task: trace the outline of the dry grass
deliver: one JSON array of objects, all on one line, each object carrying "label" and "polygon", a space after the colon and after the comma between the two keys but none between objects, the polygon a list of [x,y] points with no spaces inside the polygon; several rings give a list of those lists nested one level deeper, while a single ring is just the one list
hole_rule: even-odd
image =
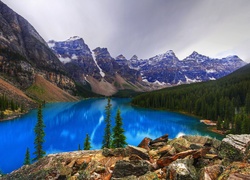
[{"label": "dry grass", "polygon": [[77,98],[64,91],[58,87],[42,77],[41,75],[36,75],[34,84],[30,87],[27,90],[27,94],[38,99],[39,100],[49,102],[57,102],[70,101],[74,101],[78,100]]},{"label": "dry grass", "polygon": [[18,104],[23,104],[27,109],[34,107],[35,103],[32,99],[28,97],[25,93],[13,85],[0,78],[0,94],[5,94],[8,98],[9,99],[13,99],[14,101],[20,103]]}]

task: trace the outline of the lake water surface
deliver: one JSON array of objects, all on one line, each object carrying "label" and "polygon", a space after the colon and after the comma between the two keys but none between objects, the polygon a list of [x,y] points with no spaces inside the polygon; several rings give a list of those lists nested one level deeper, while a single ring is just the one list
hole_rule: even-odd
[{"label": "lake water surface", "polygon": [[[102,144],[102,139],[104,132],[105,107],[107,103],[107,99],[90,99],[77,102],[57,103],[53,103],[47,104],[43,109],[43,118],[46,126],[45,131],[46,135],[45,138],[44,149],[47,154],[60,152],[77,150],[80,143],[81,149],[87,132],[90,136],[92,149],[100,149]],[[112,106],[112,122],[114,125],[114,119],[118,106],[121,111],[121,116],[123,120],[123,127],[125,130],[125,135],[127,139],[127,143],[133,145],[138,145],[145,136],[153,139],[167,133],[171,139],[184,134],[195,135],[206,135],[220,139],[223,137],[219,135],[208,131],[205,125],[199,122],[199,119],[189,116],[177,113],[139,108],[130,106],[130,99],[123,99],[115,98],[111,100]],[[0,122],[0,168],[3,173],[8,173],[22,166],[23,165],[25,153],[28,147],[30,150],[31,158],[33,158],[34,146],[34,127],[37,121],[37,110],[32,110],[27,114],[19,118],[9,121]]]}]

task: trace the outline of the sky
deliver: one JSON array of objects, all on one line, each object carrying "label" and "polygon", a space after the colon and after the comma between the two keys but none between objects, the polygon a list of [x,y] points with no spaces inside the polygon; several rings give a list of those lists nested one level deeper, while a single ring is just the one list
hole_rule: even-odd
[{"label": "sky", "polygon": [[250,0],[20,0],[1,0],[7,5],[30,22],[38,32],[46,41],[51,40],[61,41],[66,40],[73,36],[78,36],[82,37],[91,50],[97,47],[107,47],[112,57],[122,54],[129,60],[135,54],[141,59],[146,59],[165,52],[169,50],[173,50],[179,59],[183,59],[195,51],[201,54],[214,58],[219,58],[231,55],[237,55],[246,62],[250,62]]}]

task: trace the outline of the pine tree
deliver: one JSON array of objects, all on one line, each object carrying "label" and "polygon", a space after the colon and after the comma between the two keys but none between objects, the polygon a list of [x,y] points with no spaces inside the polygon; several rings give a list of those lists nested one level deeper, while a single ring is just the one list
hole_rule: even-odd
[{"label": "pine tree", "polygon": [[42,107],[43,106],[39,105],[37,117],[38,117],[37,123],[34,129],[36,137],[35,138],[34,145],[35,143],[35,153],[34,151],[35,158],[33,160],[35,161],[41,158],[45,155],[45,151],[44,151],[42,146],[43,146],[45,134],[44,130],[45,126],[43,121],[42,112]]},{"label": "pine tree", "polygon": [[218,117],[217,122],[216,126],[217,124],[217,130],[221,130],[222,128],[221,129],[222,121],[220,117]]},{"label": "pine tree", "polygon": [[78,149],[80,152],[81,149],[80,144],[78,144]]},{"label": "pine tree", "polygon": [[4,112],[5,111],[0,111],[0,118],[3,119],[5,117]]},{"label": "pine tree", "polygon": [[118,109],[117,112],[115,119],[115,126],[113,128],[113,135],[112,148],[122,148],[126,146],[127,145],[126,140],[126,138],[124,134],[125,131],[124,130],[122,127],[123,123],[122,125],[122,120],[121,116],[120,109]]},{"label": "pine tree", "polygon": [[25,156],[24,165],[30,165],[30,155],[29,148],[27,148],[26,151]]},{"label": "pine tree", "polygon": [[111,136],[111,109],[112,105],[110,101],[110,98],[108,98],[108,102],[105,108],[106,115],[105,120],[105,124],[106,124],[103,140],[102,145],[103,143],[102,148],[110,148],[111,146],[111,139],[112,141]]},{"label": "pine tree", "polygon": [[250,93],[247,93],[245,103],[245,110],[247,114],[250,114]]},{"label": "pine tree", "polygon": [[90,138],[88,134],[86,134],[86,137],[84,143],[84,150],[90,150],[91,146],[90,142]]}]

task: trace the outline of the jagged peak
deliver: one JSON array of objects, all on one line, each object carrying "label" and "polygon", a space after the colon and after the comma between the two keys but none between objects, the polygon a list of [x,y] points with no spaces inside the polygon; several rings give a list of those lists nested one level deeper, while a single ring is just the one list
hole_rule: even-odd
[{"label": "jagged peak", "polygon": [[106,55],[110,56],[110,54],[107,48],[104,48],[99,47],[95,48],[94,50],[92,50],[95,54],[96,56],[102,54],[108,54]]},{"label": "jagged peak", "polygon": [[74,37],[70,37],[70,38],[66,40],[69,41],[81,40],[82,38],[78,36],[72,36]]},{"label": "jagged peak", "polygon": [[199,60],[206,58],[204,59],[213,59],[211,58],[210,58],[207,56],[201,54],[195,51],[193,51],[190,55],[185,58],[184,60],[192,58],[190,59],[194,59]]},{"label": "jagged peak", "polygon": [[230,55],[224,58],[226,58],[227,59],[234,58],[238,58],[241,59],[236,55]]},{"label": "jagged peak", "polygon": [[175,56],[175,54],[173,50],[169,50],[165,53],[164,54],[168,55]]},{"label": "jagged peak", "polygon": [[131,60],[138,60],[138,56],[137,55],[133,55],[130,59]]},{"label": "jagged peak", "polygon": [[125,56],[121,54],[114,59],[118,60],[126,60]]},{"label": "jagged peak", "polygon": [[197,54],[201,55],[196,51],[194,51],[190,54],[193,55],[199,55]]},{"label": "jagged peak", "polygon": [[83,41],[80,43],[84,42],[82,43],[85,44],[84,40],[83,40],[84,39],[78,36],[74,36],[72,37],[71,37],[66,40],[61,40],[63,41],[59,40],[59,41],[54,40],[50,40],[46,43],[52,43],[50,44],[55,43],[68,42],[69,43],[80,40],[81,41]]}]

